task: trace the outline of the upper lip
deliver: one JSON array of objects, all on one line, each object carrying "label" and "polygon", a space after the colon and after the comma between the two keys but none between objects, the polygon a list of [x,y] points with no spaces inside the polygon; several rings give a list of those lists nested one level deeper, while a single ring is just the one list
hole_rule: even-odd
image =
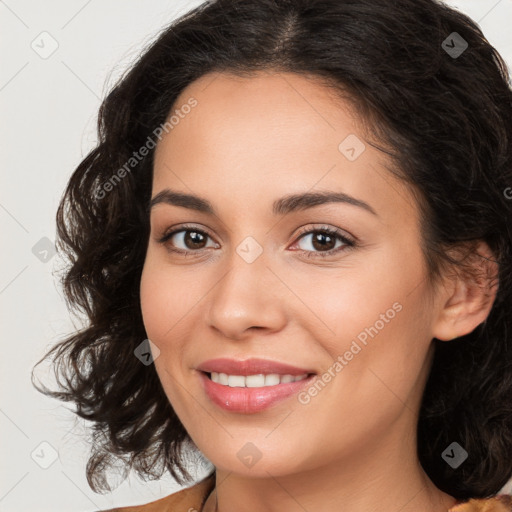
[{"label": "upper lip", "polygon": [[213,372],[244,376],[260,374],[300,375],[314,373],[311,369],[300,368],[284,363],[261,359],[254,358],[243,360],[238,360],[226,358],[219,358],[205,361],[199,365],[196,369],[203,372],[209,373]]}]

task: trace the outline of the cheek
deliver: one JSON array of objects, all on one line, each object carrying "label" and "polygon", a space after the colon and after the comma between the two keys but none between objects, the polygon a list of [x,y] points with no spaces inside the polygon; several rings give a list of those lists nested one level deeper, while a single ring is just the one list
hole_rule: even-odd
[{"label": "cheek", "polygon": [[179,267],[173,270],[171,266],[161,261],[161,257],[154,257],[149,250],[141,277],[140,288],[140,295],[141,309],[144,323],[148,336],[163,342],[173,334],[175,324],[191,311],[200,298],[204,293],[197,278],[187,267]]},{"label": "cheek", "polygon": [[[403,281],[395,275],[395,279],[391,279],[389,283],[384,282],[392,270],[383,266],[365,266],[365,268],[344,269],[338,273],[331,272],[328,276],[315,275],[313,280],[297,276],[294,290],[299,297],[304,297],[309,310],[308,314],[303,316],[303,320],[309,317],[316,327],[316,337],[320,336],[329,346],[331,355],[346,350],[344,346],[361,333],[363,338],[366,329],[378,322],[378,327],[382,330],[381,314],[392,323],[397,315],[397,310],[403,307],[405,297]],[[387,329],[388,323],[386,321],[384,329]],[[314,329],[312,324],[309,329]]]},{"label": "cheek", "polygon": [[159,349],[160,355],[154,360],[155,368],[169,401],[179,409],[183,409],[184,397],[181,396],[180,386],[176,386],[176,378],[182,380],[183,345],[180,341],[188,338],[185,336],[186,322],[180,322],[184,315],[183,295],[175,278],[169,275],[169,267],[158,262],[148,253],[141,277],[140,288],[140,299],[143,321],[147,336]]},{"label": "cheek", "polygon": [[[305,279],[298,294],[308,298],[307,303],[316,314],[307,316],[315,326],[323,326],[320,330],[316,327],[317,339],[333,359],[346,354],[351,369],[348,374],[363,372],[368,368],[378,369],[389,382],[398,382],[400,375],[410,375],[412,380],[421,367],[430,342],[428,329],[429,309],[424,299],[427,292],[420,249],[399,250],[392,247],[378,251],[365,261],[366,265],[346,268],[338,273],[331,273],[328,278],[319,278],[312,282]],[[400,382],[399,386],[407,386],[407,382]]]},{"label": "cheek", "polygon": [[162,314],[164,308],[163,307],[162,299],[166,300],[163,293],[164,288],[159,285],[159,281],[152,265],[146,262],[142,273],[140,287],[140,302],[144,325],[149,338],[156,339],[160,337],[159,333],[163,332],[165,321],[165,315]]},{"label": "cheek", "polygon": [[175,317],[177,313],[176,308],[179,302],[177,298],[180,294],[177,290],[175,280],[171,278],[163,265],[159,264],[149,251],[144,266],[141,278],[140,287],[140,298],[142,315],[144,324],[148,337],[154,341],[162,348],[162,342],[170,336],[170,330],[176,322]]}]

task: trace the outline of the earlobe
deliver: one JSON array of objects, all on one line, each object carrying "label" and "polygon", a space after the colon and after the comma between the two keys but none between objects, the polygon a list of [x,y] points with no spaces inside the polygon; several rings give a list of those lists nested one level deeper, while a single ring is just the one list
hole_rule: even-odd
[{"label": "earlobe", "polygon": [[455,275],[448,277],[450,285],[444,287],[444,294],[441,300],[441,307],[435,323],[432,336],[443,341],[449,341],[472,332],[475,328],[487,319],[495,300],[498,288],[498,264],[494,255],[487,244],[480,240],[461,261],[462,267],[455,267]]}]

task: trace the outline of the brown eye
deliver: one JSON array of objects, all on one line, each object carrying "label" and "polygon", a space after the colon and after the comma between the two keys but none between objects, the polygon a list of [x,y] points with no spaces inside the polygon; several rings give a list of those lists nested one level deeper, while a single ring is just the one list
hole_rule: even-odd
[{"label": "brown eye", "polygon": [[306,256],[311,258],[332,256],[338,253],[346,250],[355,247],[356,243],[344,235],[339,231],[328,227],[313,229],[307,229],[303,230],[299,237],[298,241],[294,245]]},{"label": "brown eye", "polygon": [[331,234],[325,232],[317,231],[312,234],[311,245],[314,249],[319,251],[328,250],[334,249],[337,239]]},{"label": "brown eye", "polygon": [[[208,247],[207,242],[211,237],[205,232],[193,227],[186,228],[182,227],[181,229],[178,229],[164,235],[159,241],[159,242],[168,246],[171,250],[175,250],[176,252],[199,251]],[[216,245],[214,244],[209,247],[216,247]]]},{"label": "brown eye", "polygon": [[194,249],[199,249],[203,248],[203,247],[206,242],[207,237],[202,233],[198,231],[194,231],[186,230],[184,235],[182,239],[187,248]]}]

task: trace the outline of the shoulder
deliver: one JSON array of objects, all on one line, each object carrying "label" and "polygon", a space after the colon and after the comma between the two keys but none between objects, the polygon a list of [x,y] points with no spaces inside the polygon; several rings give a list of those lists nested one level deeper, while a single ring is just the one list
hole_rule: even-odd
[{"label": "shoulder", "polygon": [[213,489],[215,485],[215,473],[192,486],[155,501],[143,505],[129,506],[102,511],[105,512],[174,512],[177,510],[184,512],[200,512],[206,499]]},{"label": "shoulder", "polygon": [[512,512],[512,496],[503,494],[491,498],[483,499],[471,499],[463,503],[458,504],[452,507],[448,512]]}]

